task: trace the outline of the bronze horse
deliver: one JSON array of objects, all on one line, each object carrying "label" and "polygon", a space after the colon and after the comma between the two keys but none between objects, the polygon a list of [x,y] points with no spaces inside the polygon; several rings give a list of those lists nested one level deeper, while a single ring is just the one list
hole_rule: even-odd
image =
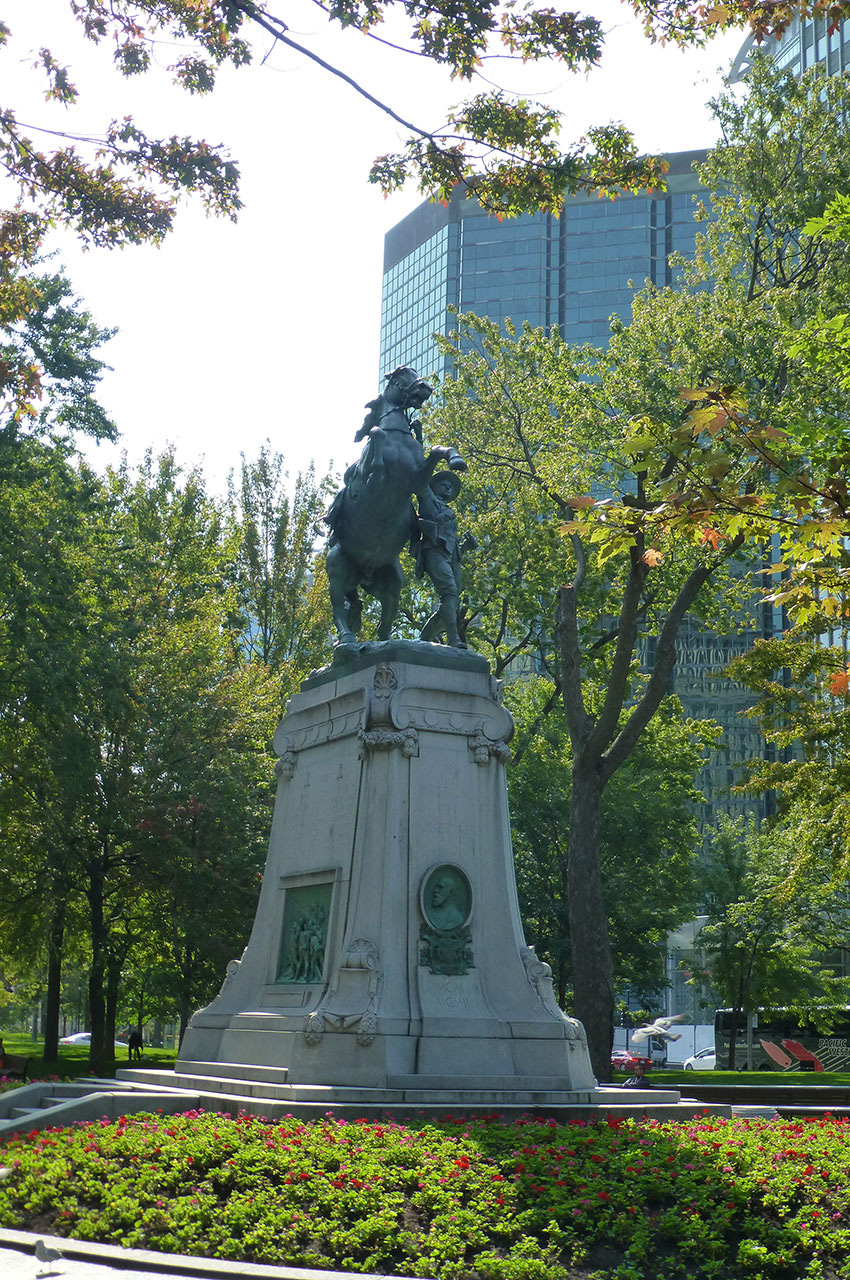
[{"label": "bronze horse", "polygon": [[360,459],[345,472],[345,486],[335,499],[325,519],[331,528],[326,565],[334,620],[340,644],[355,644],[362,611],[358,586],[379,600],[381,609],[378,639],[388,641],[397,615],[404,578],[398,556],[414,534],[416,515],[411,498],[426,488],[439,462],[446,462],[452,470],[466,471],[466,463],[452,447],[434,447],[425,456],[419,423],[410,421],[409,412],[420,408],[434,390],[410,368],[400,367],[388,376],[384,392],[367,406],[370,411],[354,439],[368,438]]}]

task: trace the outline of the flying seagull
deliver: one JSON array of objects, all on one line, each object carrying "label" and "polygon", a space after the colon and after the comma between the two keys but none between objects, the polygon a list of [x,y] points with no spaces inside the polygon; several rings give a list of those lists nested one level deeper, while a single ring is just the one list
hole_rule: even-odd
[{"label": "flying seagull", "polygon": [[632,1030],[631,1039],[633,1043],[640,1043],[655,1035],[667,1041],[674,1041],[681,1038],[681,1033],[675,1033],[670,1030],[673,1023],[685,1021],[687,1017],[684,1013],[668,1017],[659,1017],[651,1024]]},{"label": "flying seagull", "polygon": [[[37,1273],[37,1277],[47,1274],[52,1274],[53,1268],[53,1264],[63,1259],[63,1255],[59,1250],[45,1244],[42,1239],[38,1239],[35,1243],[34,1249],[36,1257],[41,1265]],[[49,1271],[44,1271],[46,1266]]]}]

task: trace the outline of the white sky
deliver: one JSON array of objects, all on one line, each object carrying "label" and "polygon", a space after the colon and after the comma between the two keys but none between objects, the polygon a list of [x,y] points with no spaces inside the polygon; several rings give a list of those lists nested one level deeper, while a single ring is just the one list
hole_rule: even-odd
[{"label": "white sky", "polygon": [[[377,393],[383,234],[421,201],[414,189],[386,200],[365,179],[374,156],[398,148],[403,131],[349,87],[280,46],[258,40],[256,65],[222,73],[213,95],[195,99],[171,87],[165,70],[127,82],[112,71],[108,46],[91,47],[78,35],[66,0],[5,0],[2,10],[13,37],[0,56],[0,100],[26,122],[78,132],[100,133],[111,118],[132,114],[151,135],[191,134],[226,144],[241,168],[244,208],[237,223],[205,217],[198,201],[187,201],[163,246],[82,252],[69,236],[55,241],[75,289],[100,324],[120,329],[103,353],[115,370],[104,379],[101,397],[122,431],[119,450],[100,445],[91,460],[109,462],[124,448],[133,460],[171,441],[182,463],[202,462],[211,487],[221,492],[242,451],[251,458],[266,438],[283,453],[291,475],[314,460],[322,472],[332,461],[339,470],[357,454],[353,435],[362,421],[364,403]],[[741,33],[723,36],[708,50],[686,52],[649,45],[627,7],[616,0],[594,0],[586,8],[604,18],[609,31],[602,66],[585,77],[572,77],[556,64],[524,69],[502,61],[487,72],[504,87],[535,95],[565,112],[563,139],[577,138],[588,125],[622,120],[632,129],[642,151],[676,151],[711,145],[714,131],[704,103],[719,89],[720,74],[742,42]],[[309,0],[270,0],[269,8],[287,19],[292,36],[347,72],[406,118],[431,128],[442,122],[444,110],[477,88],[450,82],[442,70],[375,46],[356,32],[335,31]],[[81,101],[71,110],[44,103],[31,52],[44,43],[69,67]],[[164,47],[157,54],[163,69],[178,52]],[[12,199],[0,183],[0,200]]]}]

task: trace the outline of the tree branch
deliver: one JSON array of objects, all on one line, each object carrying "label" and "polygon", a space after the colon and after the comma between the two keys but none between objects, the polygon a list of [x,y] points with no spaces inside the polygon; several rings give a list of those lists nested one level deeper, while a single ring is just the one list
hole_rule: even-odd
[{"label": "tree branch", "polygon": [[633,710],[625,725],[603,757],[602,768],[603,781],[607,782],[633,750],[644,730],[669,690],[671,676],[676,658],[676,641],[681,624],[701,589],[721,564],[743,544],[744,537],[740,536],[731,542],[724,556],[709,564],[696,567],[685,581],[668,613],[658,638],[654,666],[643,695]]},{"label": "tree branch", "polygon": [[577,619],[577,594],[574,587],[565,585],[559,589],[557,630],[561,659],[561,671],[562,691],[568,727],[574,754],[583,749],[592,723],[584,705],[581,676],[580,647]]},{"label": "tree branch", "polygon": [[630,549],[630,568],[619,616],[617,641],[603,706],[594,726],[587,748],[592,755],[601,755],[614,737],[625,697],[626,685],[631,668],[637,634],[637,622],[642,600],[644,582],[648,568],[641,558],[643,547],[637,546]]}]

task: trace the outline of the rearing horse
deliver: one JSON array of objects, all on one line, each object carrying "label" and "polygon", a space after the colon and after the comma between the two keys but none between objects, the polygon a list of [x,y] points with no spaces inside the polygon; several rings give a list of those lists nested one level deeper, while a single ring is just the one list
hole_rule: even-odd
[{"label": "rearing horse", "polygon": [[446,462],[452,470],[466,470],[466,463],[452,447],[433,447],[426,456],[422,447],[420,423],[410,421],[409,410],[421,408],[434,390],[410,368],[400,367],[387,377],[385,392],[367,406],[370,411],[355,439],[368,438],[359,460],[345,471],[345,486],[337,495],[325,519],[332,529],[326,562],[333,616],[340,644],[355,643],[361,620],[361,604],[356,588],[361,587],[380,601],[381,611],[378,639],[389,640],[398,609],[404,578],[399,559],[400,552],[409,543],[415,527],[415,511],[411,499],[428,484],[439,462]]}]

